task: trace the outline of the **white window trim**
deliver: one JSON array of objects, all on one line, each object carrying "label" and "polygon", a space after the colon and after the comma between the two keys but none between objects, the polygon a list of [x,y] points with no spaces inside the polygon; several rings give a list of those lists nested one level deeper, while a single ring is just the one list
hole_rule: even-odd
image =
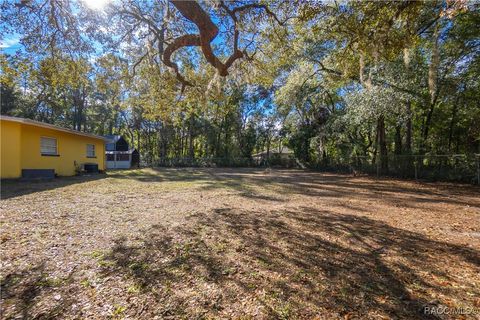
[{"label": "white window trim", "polygon": [[[58,140],[56,137],[42,136],[40,138],[40,154],[43,155],[53,156],[57,156],[59,155],[58,150]],[[42,152],[42,139],[46,139],[55,140],[55,153]]]},{"label": "white window trim", "polygon": [[[86,154],[87,158],[96,158],[96,150],[95,150],[96,148],[95,144],[86,144]],[[89,146],[93,146],[93,155],[90,155],[89,152]]]}]

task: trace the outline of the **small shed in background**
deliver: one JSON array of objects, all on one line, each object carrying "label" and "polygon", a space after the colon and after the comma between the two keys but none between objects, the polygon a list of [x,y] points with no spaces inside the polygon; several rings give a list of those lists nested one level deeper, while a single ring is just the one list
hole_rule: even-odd
[{"label": "small shed in background", "polygon": [[106,163],[107,169],[126,169],[134,167],[139,167],[140,161],[139,151],[134,148],[130,148],[128,142],[120,135],[108,135],[104,137],[107,138],[107,143],[105,147],[106,151]]}]

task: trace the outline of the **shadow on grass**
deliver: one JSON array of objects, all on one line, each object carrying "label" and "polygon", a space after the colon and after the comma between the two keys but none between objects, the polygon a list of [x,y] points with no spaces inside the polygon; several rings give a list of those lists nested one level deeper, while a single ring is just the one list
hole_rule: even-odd
[{"label": "shadow on grass", "polygon": [[232,169],[226,168],[149,168],[148,169],[130,170],[121,170],[110,172],[109,177],[116,179],[131,179],[142,182],[151,183],[174,182],[195,182],[199,184],[203,190],[224,189],[230,189],[236,192],[241,196],[258,200],[275,201],[285,201],[279,197],[272,195],[267,195],[255,189],[255,187],[262,187],[264,180],[253,181],[250,176],[263,173],[265,169],[241,168],[234,168]]},{"label": "shadow on grass", "polygon": [[142,239],[120,238],[103,258],[107,263],[103,270],[104,276],[121,275],[134,279],[146,293],[159,295],[164,302],[160,308],[148,308],[142,316],[165,315],[193,317],[206,315],[221,316],[223,311],[240,317],[250,310],[259,310],[267,318],[309,318],[326,313],[330,318],[351,316],[368,317],[380,315],[389,318],[420,319],[429,318],[422,312],[425,306],[458,299],[471,302],[473,298],[465,293],[467,289],[474,295],[480,294],[479,288],[469,282],[459,284],[450,270],[451,264],[480,273],[480,252],[458,246],[431,240],[420,234],[392,227],[384,223],[364,217],[337,214],[305,208],[296,211],[262,212],[227,209],[215,209],[211,214],[194,216],[187,225],[170,229],[157,225],[146,231]]},{"label": "shadow on grass", "polygon": [[[51,299],[51,303],[41,311],[37,310],[32,312],[37,296],[48,294],[53,295],[55,292],[55,288],[71,281],[73,272],[64,279],[52,279],[48,278],[45,263],[43,262],[26,269],[6,275],[0,282],[0,296],[2,303],[2,317],[9,319],[54,319],[60,317],[74,302],[73,297],[64,295],[57,299]],[[5,313],[8,308],[8,315]]]},{"label": "shadow on grass", "polygon": [[[374,198],[379,201],[392,205],[400,205],[411,208],[417,208],[424,204],[442,202],[459,205],[469,205],[480,209],[480,202],[466,204],[464,200],[452,196],[458,195],[471,196],[476,194],[480,191],[478,187],[437,183],[402,184],[395,180],[384,178],[379,179],[371,178],[355,178],[349,175],[321,173],[305,170],[270,170],[250,168],[155,168],[111,172],[108,176],[117,179],[132,179],[143,182],[198,182],[200,187],[204,190],[223,189],[231,189],[240,195],[248,198],[272,201],[286,201],[279,195],[300,195],[348,199],[353,195],[359,199],[370,200]],[[269,190],[269,194],[264,193]]]},{"label": "shadow on grass", "polygon": [[211,179],[211,174],[209,173],[210,169],[190,168],[143,168],[145,169],[121,170],[115,170],[109,171],[108,176],[117,179],[133,179],[142,182],[170,182],[199,181]]},{"label": "shadow on grass", "polygon": [[75,184],[80,184],[86,182],[98,180],[106,178],[106,174],[95,174],[93,175],[67,177],[59,177],[49,180],[27,181],[14,179],[2,180],[1,183],[1,199],[8,199],[30,194],[32,193],[46,191],[64,187]]}]

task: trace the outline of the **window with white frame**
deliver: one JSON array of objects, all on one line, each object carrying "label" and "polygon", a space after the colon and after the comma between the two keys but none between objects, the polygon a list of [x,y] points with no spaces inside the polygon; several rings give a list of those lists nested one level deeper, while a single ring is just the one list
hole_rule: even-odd
[{"label": "window with white frame", "polygon": [[95,157],[95,145],[93,144],[87,144],[87,157]]},{"label": "window with white frame", "polygon": [[48,137],[41,137],[41,154],[44,155],[58,155],[57,148],[57,139]]}]

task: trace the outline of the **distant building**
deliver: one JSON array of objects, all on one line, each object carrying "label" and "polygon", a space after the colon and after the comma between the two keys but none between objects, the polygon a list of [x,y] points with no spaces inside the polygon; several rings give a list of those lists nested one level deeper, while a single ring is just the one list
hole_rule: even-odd
[{"label": "distant building", "polygon": [[294,161],[295,159],[293,151],[287,147],[284,146],[280,148],[273,148],[268,151],[263,151],[252,155],[253,160],[255,161],[257,165],[263,165],[268,163],[271,164],[276,164],[284,166],[289,166],[289,167],[294,165]]},{"label": "distant building", "polygon": [[106,165],[108,169],[126,169],[134,167],[139,167],[140,159],[139,152],[134,148],[129,148],[128,142],[120,135],[108,135],[104,137],[107,139],[107,143],[105,147],[106,159]]}]

